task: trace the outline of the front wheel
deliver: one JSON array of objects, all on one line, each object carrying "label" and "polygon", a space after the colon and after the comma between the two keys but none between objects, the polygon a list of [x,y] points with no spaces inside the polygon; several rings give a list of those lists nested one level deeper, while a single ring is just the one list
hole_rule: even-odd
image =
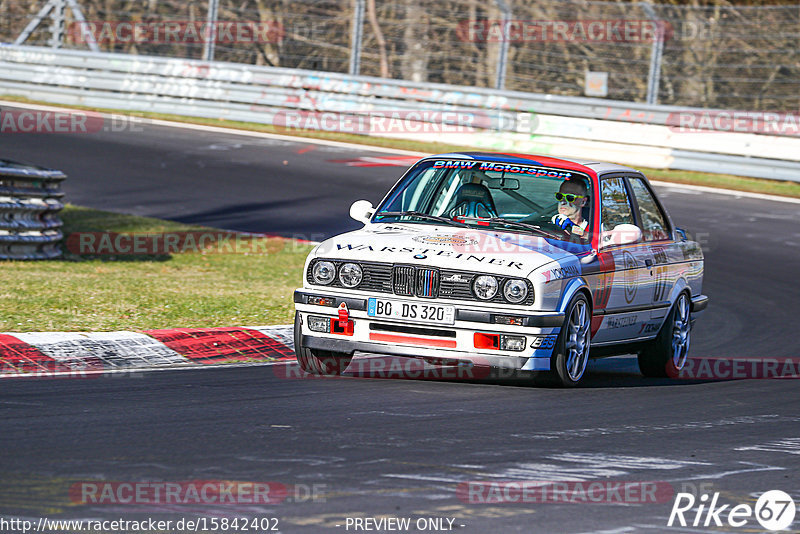
[{"label": "front wheel", "polygon": [[551,373],[559,385],[566,387],[576,386],[585,374],[588,361],[591,337],[591,330],[592,312],[586,297],[580,292],[572,300],[567,308],[564,325],[558,337],[551,362]]},{"label": "front wheel", "polygon": [[338,376],[343,374],[347,368],[352,358],[349,354],[307,348],[302,345],[301,323],[300,314],[296,312],[294,328],[294,337],[295,351],[298,363],[301,369],[307,373],[316,375],[333,376]]},{"label": "front wheel", "polygon": [[649,377],[676,377],[684,367],[687,359],[691,338],[691,304],[687,293],[681,293],[669,314],[657,337],[644,348],[638,355],[638,361],[640,370],[643,375]]}]

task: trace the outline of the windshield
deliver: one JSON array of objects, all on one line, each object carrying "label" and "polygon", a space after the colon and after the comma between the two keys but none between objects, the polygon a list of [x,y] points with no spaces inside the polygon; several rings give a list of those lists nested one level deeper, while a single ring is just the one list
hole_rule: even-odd
[{"label": "windshield", "polygon": [[381,205],[373,218],[373,222],[411,222],[421,224],[441,224],[441,218],[469,225],[489,227],[518,232],[537,232],[556,239],[569,240],[576,238],[586,241],[591,233],[592,209],[590,180],[587,175],[574,171],[504,163],[469,160],[427,160],[412,169]]}]

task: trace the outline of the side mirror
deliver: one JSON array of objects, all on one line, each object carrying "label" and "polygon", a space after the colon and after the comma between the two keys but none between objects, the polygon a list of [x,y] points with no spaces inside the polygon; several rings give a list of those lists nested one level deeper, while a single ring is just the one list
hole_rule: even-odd
[{"label": "side mirror", "polygon": [[609,231],[602,232],[600,238],[600,243],[599,245],[601,249],[610,246],[626,245],[640,241],[642,237],[642,232],[639,227],[631,224],[621,224]]},{"label": "side mirror", "polygon": [[675,228],[675,232],[682,242],[683,241],[687,241],[687,236],[686,231],[680,228]]},{"label": "side mirror", "polygon": [[349,213],[351,218],[366,225],[374,214],[374,209],[372,203],[366,200],[358,200],[351,205]]}]

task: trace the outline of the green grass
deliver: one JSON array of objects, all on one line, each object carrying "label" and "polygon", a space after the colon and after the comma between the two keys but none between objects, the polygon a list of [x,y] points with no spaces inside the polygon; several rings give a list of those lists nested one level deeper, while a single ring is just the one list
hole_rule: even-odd
[{"label": "green grass", "polygon": [[[687,171],[640,168],[650,178],[663,181],[681,183],[800,198],[800,182],[766,180],[732,175]],[[333,132],[311,131],[294,131],[289,134],[299,138],[321,139],[428,153],[442,153],[461,150],[474,150],[474,147],[396,139],[383,138]],[[267,125],[218,119],[210,119],[158,113],[131,111],[124,111],[125,114],[138,117],[196,124],[200,124],[253,131],[288,135],[286,131],[271,125]],[[47,102],[35,101],[21,97],[5,95],[0,98],[16,102],[54,105]],[[124,113],[118,110],[93,108],[82,106],[69,106],[72,108],[111,113]]]},{"label": "green grass", "polygon": [[[290,324],[293,319],[292,291],[301,284],[302,266],[311,247],[294,241],[275,238],[260,238],[258,253],[217,253],[213,251],[145,256],[87,256],[67,252],[62,260],[22,262],[10,261],[0,262],[0,297],[2,301],[0,331],[106,331],[122,329],[140,330],[177,327],[212,327],[249,325]],[[127,215],[121,215],[68,205],[61,215],[65,223],[65,234],[73,232],[126,232],[151,233],[202,230],[202,227]]]}]

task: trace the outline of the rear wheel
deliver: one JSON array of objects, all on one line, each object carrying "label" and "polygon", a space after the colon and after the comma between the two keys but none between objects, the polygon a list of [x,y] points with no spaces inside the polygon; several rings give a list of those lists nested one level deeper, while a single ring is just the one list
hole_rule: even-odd
[{"label": "rear wheel", "polygon": [[294,337],[295,351],[298,363],[301,369],[307,373],[316,375],[335,376],[343,374],[347,368],[352,358],[350,355],[343,353],[307,348],[302,345],[300,314],[296,312],[294,330]]},{"label": "rear wheel", "polygon": [[686,293],[681,293],[669,314],[657,337],[644,348],[638,355],[639,368],[643,375],[649,377],[676,377],[685,365],[691,341],[691,305],[689,297]]},{"label": "rear wheel", "polygon": [[551,376],[558,385],[569,387],[576,386],[584,375],[587,366],[590,346],[592,313],[587,299],[583,293],[578,293],[572,300],[567,308],[564,325],[557,339],[551,363]]}]

